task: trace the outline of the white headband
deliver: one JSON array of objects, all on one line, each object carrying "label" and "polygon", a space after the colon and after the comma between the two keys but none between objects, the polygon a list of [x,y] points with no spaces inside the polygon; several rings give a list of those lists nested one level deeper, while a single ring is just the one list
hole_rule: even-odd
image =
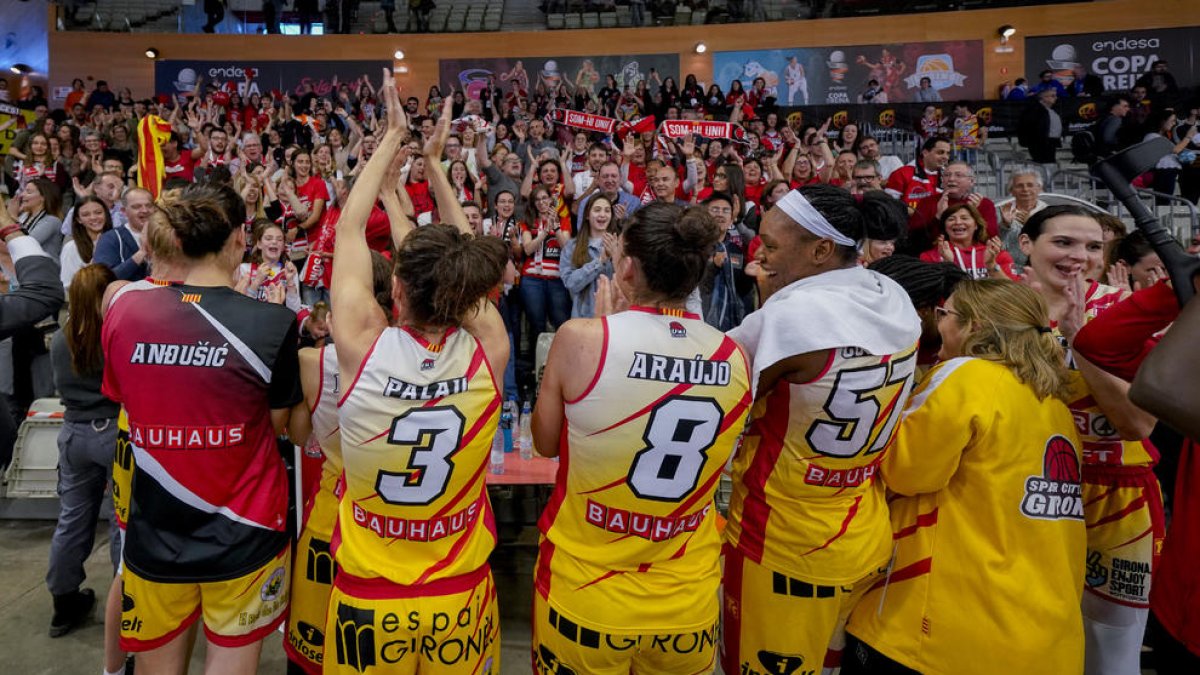
[{"label": "white headband", "polygon": [[835,229],[828,221],[801,193],[798,189],[793,189],[774,204],[799,225],[813,234],[821,238],[830,240],[839,245],[855,247],[858,243]]}]

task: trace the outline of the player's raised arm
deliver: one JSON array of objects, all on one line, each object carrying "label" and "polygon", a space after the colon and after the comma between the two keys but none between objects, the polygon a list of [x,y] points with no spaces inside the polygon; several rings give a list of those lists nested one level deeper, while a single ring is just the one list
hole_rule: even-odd
[{"label": "player's raised arm", "polygon": [[424,147],[423,152],[426,162],[426,175],[436,201],[441,222],[452,225],[465,234],[472,233],[455,191],[441,163],[442,154],[450,132],[453,102],[453,97],[446,97],[434,133]]},{"label": "player's raised arm", "polygon": [[356,372],[372,343],[387,325],[386,320],[373,307],[370,251],[365,238],[366,224],[392,159],[400,150],[408,135],[408,121],[400,104],[391,72],[384,68],[382,94],[387,110],[387,130],[377,149],[358,178],[338,221],[331,295],[333,325],[339,340],[339,366],[343,372]]}]

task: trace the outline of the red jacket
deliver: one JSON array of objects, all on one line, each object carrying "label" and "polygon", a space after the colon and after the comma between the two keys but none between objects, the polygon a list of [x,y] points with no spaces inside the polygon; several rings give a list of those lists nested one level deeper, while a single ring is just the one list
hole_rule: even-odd
[{"label": "red jacket", "polygon": [[[1194,654],[1200,656],[1200,555],[1200,473],[1200,453],[1194,440],[1185,440],[1178,465],[1173,504],[1173,517],[1154,576],[1151,594],[1151,610],[1166,630]],[[1132,380],[1144,358],[1157,342],[1157,335],[1178,317],[1180,309],[1170,285],[1161,283],[1139,291],[1086,324],[1075,337],[1074,350],[1105,370],[1124,379]]]},{"label": "red jacket", "polygon": [[[909,216],[909,227],[910,235],[919,234],[923,229],[931,241],[941,234],[937,215],[938,205],[941,195],[930,195],[918,201],[915,211]],[[983,217],[987,225],[988,238],[999,236],[997,216],[997,211],[994,203],[988,197],[982,197],[977,208]],[[958,199],[948,198],[948,206],[955,206],[968,203],[968,199]]]}]

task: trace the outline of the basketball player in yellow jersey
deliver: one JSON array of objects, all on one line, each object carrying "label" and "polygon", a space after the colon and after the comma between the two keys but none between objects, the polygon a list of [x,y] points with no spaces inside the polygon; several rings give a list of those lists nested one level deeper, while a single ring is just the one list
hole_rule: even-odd
[{"label": "basketball player in yellow jersey", "polygon": [[857,598],[886,565],[891,551],[891,533],[883,485],[876,475],[913,382],[921,323],[905,291],[890,278],[857,266],[857,245],[870,221],[903,223],[906,216],[902,205],[880,193],[867,193],[861,201],[834,186],[812,186],[789,192],[764,216],[758,260],[762,307],[729,334],[746,348],[752,362],[756,393],[749,429],[733,464],[733,487],[725,549],[722,668],[729,674],[817,672],[826,663],[835,668],[844,639],[843,623]]},{"label": "basketball player in yellow jersey", "polygon": [[736,342],[683,309],[688,295],[698,284],[722,231],[705,210],[660,203],[638,209],[623,229],[613,282],[633,306],[604,318],[571,320],[559,330],[550,352],[533,420],[535,447],[542,456],[562,455],[555,490],[539,524],[543,534],[535,576],[533,659],[536,673],[585,673],[599,675],[709,673],[714,669],[717,640],[720,538],[712,503],[718,480],[744,426],[751,401],[748,362]]},{"label": "basketball player in yellow jersey", "polygon": [[373,306],[365,225],[389,165],[407,141],[408,129],[389,68],[382,89],[388,115],[387,133],[352,190],[339,222],[332,288],[332,326],[336,337],[339,372],[348,374],[338,408],[344,463],[338,519],[331,544],[337,569],[326,622],[325,673],[498,673],[499,631],[496,592],[486,560],[495,543],[494,525],[484,483],[490,447],[499,415],[500,396],[491,364],[506,363],[510,347],[502,320],[485,295],[499,283],[508,255],[499,239],[474,239],[452,200],[439,199],[442,215],[459,226],[431,225],[410,233],[396,252],[393,297],[400,309],[399,326],[393,329]]},{"label": "basketball player in yellow jersey", "polygon": [[[331,644],[324,631],[335,568],[330,545],[338,508],[336,489],[343,467],[338,407],[342,392],[335,345],[330,344],[320,349],[303,349],[298,353],[306,409],[293,412],[289,436],[294,443],[303,444],[305,437],[318,444],[323,456],[318,490],[305,506],[304,524],[293,559],[293,570],[286,638],[284,644],[289,673],[317,675],[322,671],[326,645]],[[388,213],[394,246],[398,248],[412,228],[403,212],[407,194],[400,185],[397,174],[402,162],[392,161],[380,196]],[[373,251],[370,255],[374,298],[386,322],[390,321],[393,313],[391,262]]]},{"label": "basketball player in yellow jersey", "polygon": [[1023,225],[1020,244],[1029,257],[1028,273],[1045,299],[1066,350],[1073,382],[1068,403],[1083,443],[1083,498],[1088,537],[1087,566],[1082,604],[1086,642],[1086,675],[1123,675],[1139,672],[1142,640],[1148,616],[1153,571],[1165,531],[1160,488],[1152,469],[1159,455],[1147,438],[1155,425],[1153,416],[1137,408],[1128,398],[1129,383],[1098,368],[1069,349],[1081,325],[1120,301],[1128,293],[1083,279],[1087,270],[1097,268],[1103,248],[1101,226],[1089,210],[1057,205],[1038,212]]},{"label": "basketball player in yellow jersey", "polygon": [[[284,646],[290,673],[321,674],[326,640],[324,630],[334,573],[334,564],[330,545],[338,508],[338,498],[334,492],[343,467],[337,404],[341,394],[336,348],[331,344],[324,347],[301,349],[298,355],[305,401],[303,410],[294,412],[288,434],[293,443],[303,444],[305,438],[319,445],[323,458],[318,490],[303,507],[305,513],[303,530],[297,542],[293,565],[286,636]],[[372,252],[371,259],[375,300],[386,320],[391,317],[391,264],[382,255]]]}]

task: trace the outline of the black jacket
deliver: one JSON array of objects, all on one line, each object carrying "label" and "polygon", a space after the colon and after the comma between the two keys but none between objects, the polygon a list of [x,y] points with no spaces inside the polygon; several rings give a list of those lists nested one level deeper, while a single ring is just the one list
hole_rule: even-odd
[{"label": "black jacket", "polygon": [[15,263],[16,277],[20,288],[0,296],[0,339],[7,338],[20,329],[30,327],[47,317],[56,313],[64,303],[63,287],[59,275],[58,263],[47,256],[38,255],[23,258]]}]

